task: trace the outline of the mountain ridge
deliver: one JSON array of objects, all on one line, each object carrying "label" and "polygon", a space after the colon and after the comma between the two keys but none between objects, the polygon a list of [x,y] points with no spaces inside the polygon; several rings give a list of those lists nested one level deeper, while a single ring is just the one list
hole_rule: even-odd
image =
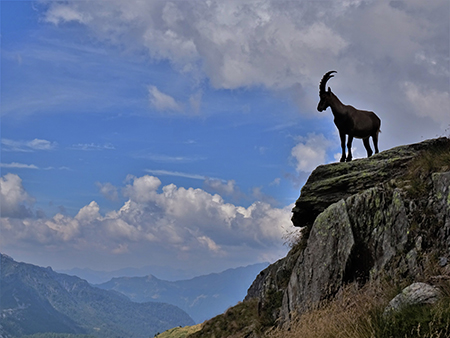
[{"label": "mountain ridge", "polygon": [[137,302],[154,301],[160,301],[178,306],[186,312],[198,323],[211,318],[216,315],[221,313],[238,302],[243,299],[252,282],[260,271],[267,267],[270,263],[258,263],[249,266],[228,269],[219,273],[213,273],[184,280],[176,281],[164,281],[152,275],[141,277],[119,277],[113,278],[108,282],[96,285],[98,287],[109,290],[114,290],[123,293],[132,300]]},{"label": "mountain ridge", "polygon": [[11,257],[1,254],[1,283],[0,294],[2,301],[0,305],[2,317],[0,332],[4,337],[11,337],[44,332],[49,332],[83,334],[92,334],[99,338],[128,337],[143,337],[147,338],[157,333],[176,326],[191,325],[195,323],[184,311],[173,305],[158,302],[136,303],[131,301],[123,295],[91,286],[88,282],[75,276],[71,276],[55,272],[50,268],[39,267],[31,264],[14,261]]}]

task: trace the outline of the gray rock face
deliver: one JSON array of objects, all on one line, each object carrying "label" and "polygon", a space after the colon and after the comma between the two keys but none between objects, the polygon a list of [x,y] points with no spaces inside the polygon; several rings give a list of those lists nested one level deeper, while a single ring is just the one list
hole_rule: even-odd
[{"label": "gray rock face", "polygon": [[[450,255],[450,166],[444,171],[431,173],[424,177],[424,188],[419,197],[410,193],[404,177],[410,161],[420,156],[422,151],[437,146],[450,153],[450,140],[445,137],[409,146],[395,148],[367,159],[318,167],[312,174],[304,188],[294,210],[294,217],[297,221],[296,226],[308,226],[311,230],[306,246],[269,267],[257,279],[248,291],[247,299],[257,297],[262,304],[268,301],[267,290],[274,290],[283,296],[279,312],[273,313],[281,323],[289,323],[292,312],[300,313],[335,295],[345,283],[356,281],[361,284],[387,276],[398,282],[423,280],[425,273],[423,258],[427,253],[433,252],[435,256],[447,259]],[[280,284],[278,276],[289,276],[286,282]]]},{"label": "gray rock face", "polygon": [[444,147],[450,145],[450,140],[444,137],[410,145],[402,146],[387,150],[373,156],[367,159],[360,159],[345,163],[336,163],[325,165],[321,165],[314,170],[303,187],[300,195],[293,209],[292,223],[297,227],[312,226],[315,218],[331,204],[355,194],[359,193],[380,183],[387,182],[395,178],[405,174],[408,163],[413,159],[420,155],[420,152],[434,147]]},{"label": "gray rock face", "polygon": [[439,289],[435,287],[425,283],[418,282],[410,285],[402,290],[403,291],[390,301],[384,313],[385,316],[393,312],[398,311],[406,307],[406,306],[415,305],[431,304],[436,303],[439,299],[441,295]]}]

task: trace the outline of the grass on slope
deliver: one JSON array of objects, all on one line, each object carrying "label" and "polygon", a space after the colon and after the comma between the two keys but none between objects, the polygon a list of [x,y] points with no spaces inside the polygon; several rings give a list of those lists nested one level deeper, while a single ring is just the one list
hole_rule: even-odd
[{"label": "grass on slope", "polygon": [[155,336],[155,338],[184,338],[191,334],[196,332],[200,330],[201,329],[203,324],[197,324],[197,325],[182,327],[176,327],[168,330]]}]

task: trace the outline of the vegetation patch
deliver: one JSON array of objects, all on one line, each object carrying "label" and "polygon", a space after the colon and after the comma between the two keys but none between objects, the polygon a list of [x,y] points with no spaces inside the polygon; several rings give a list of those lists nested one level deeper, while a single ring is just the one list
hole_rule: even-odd
[{"label": "vegetation patch", "polygon": [[288,331],[284,328],[273,328],[264,337],[277,338],[393,338],[439,338],[450,337],[450,299],[449,294],[445,289],[450,290],[450,283],[447,279],[444,285],[439,286],[444,288],[444,297],[437,303],[433,305],[418,305],[406,307],[399,312],[395,312],[388,316],[383,316],[384,310],[391,299],[399,292],[399,288],[392,284],[384,283],[383,285],[370,283],[359,289],[356,284],[351,284],[341,290],[339,294],[332,300],[323,303],[317,308],[294,318]]},{"label": "vegetation patch", "polygon": [[416,305],[407,307],[393,314],[388,318],[384,318],[379,322],[382,324],[377,326],[376,337],[384,338],[397,337],[420,338],[443,337],[450,337],[450,302],[448,298],[435,305]]},{"label": "vegetation patch", "polygon": [[407,190],[412,197],[420,197],[427,193],[429,184],[431,183],[431,174],[437,172],[444,172],[450,170],[450,140],[448,142],[436,145],[422,152],[409,163],[407,174],[404,176],[408,183]]},{"label": "vegetation patch", "polygon": [[197,325],[182,327],[176,327],[168,330],[162,333],[156,335],[155,338],[184,338],[191,334],[201,330],[203,324],[197,324]]},{"label": "vegetation patch", "polygon": [[235,306],[230,308],[223,314],[217,316],[205,322],[202,329],[188,336],[188,338],[201,338],[212,337],[216,338],[235,337],[249,337],[252,333],[261,332],[261,326],[258,311],[258,299],[251,299],[251,300],[239,303]]}]

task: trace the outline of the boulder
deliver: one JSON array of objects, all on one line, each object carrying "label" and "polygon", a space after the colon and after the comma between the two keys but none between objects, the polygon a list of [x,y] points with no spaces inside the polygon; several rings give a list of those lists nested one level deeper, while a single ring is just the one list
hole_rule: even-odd
[{"label": "boulder", "polygon": [[437,302],[441,296],[439,289],[426,283],[416,282],[403,289],[402,292],[392,299],[389,303],[384,312],[384,316],[388,316],[393,312],[400,311],[408,306],[415,305],[433,304]]}]

